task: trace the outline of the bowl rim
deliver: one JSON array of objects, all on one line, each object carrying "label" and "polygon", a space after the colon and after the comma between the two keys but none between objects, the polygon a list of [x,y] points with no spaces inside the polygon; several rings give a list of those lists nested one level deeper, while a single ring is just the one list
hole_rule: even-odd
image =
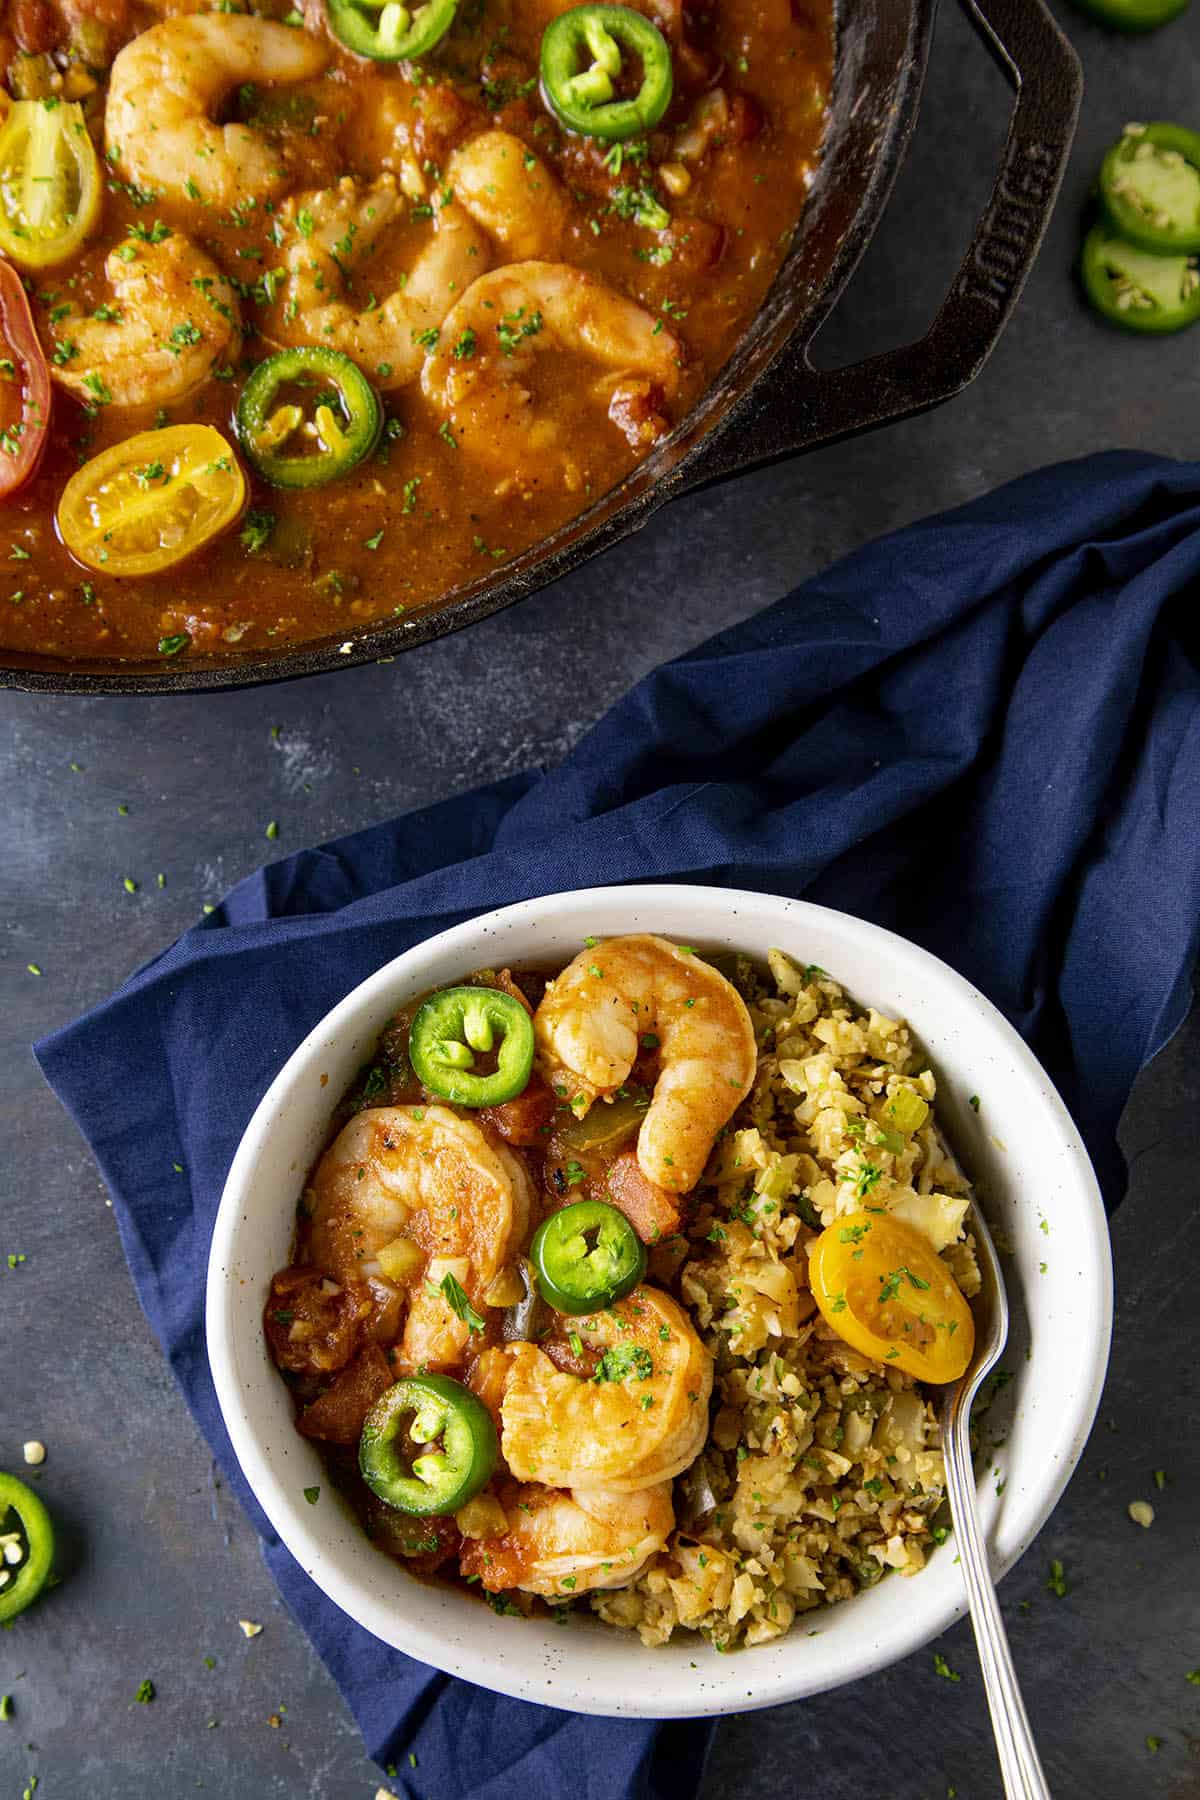
[{"label": "bowl rim", "polygon": [[[546,1680],[541,1658],[496,1659],[480,1644],[450,1645],[420,1622],[397,1615],[401,1631],[381,1618],[385,1608],[329,1560],[319,1522],[283,1482],[258,1444],[250,1422],[235,1347],[231,1309],[234,1284],[226,1275],[245,1221],[245,1199],[265,1134],[307,1069],[353,1028],[357,1014],[390,988],[418,990],[421,964],[432,955],[476,948],[479,938],[518,921],[568,926],[573,915],[621,902],[662,904],[681,909],[701,896],[718,902],[736,942],[736,916],[741,909],[778,908],[792,930],[809,918],[859,935],[872,951],[899,953],[932,980],[947,982],[993,1034],[993,1041],[1039,1089],[1065,1157],[1079,1182],[1092,1280],[1090,1379],[1077,1388],[1061,1414],[1053,1454],[1048,1456],[1030,1520],[1014,1547],[1002,1554],[989,1545],[993,1575],[997,1580],[1013,1566],[1047,1522],[1079,1461],[1099,1407],[1111,1345],[1113,1296],[1109,1227],[1095,1173],[1073,1120],[1050,1077],[1016,1030],[986,996],[951,966],[907,938],[850,913],[781,895],[700,883],[655,883],[585,888],[530,898],[479,913],[416,944],[365,977],[319,1020],[292,1051],[267,1088],[244,1131],[225,1181],[211,1239],[205,1294],[206,1350],[223,1421],[246,1483],[282,1542],[321,1591],[362,1628],[420,1662],[512,1697],[576,1712],[654,1718],[718,1716],[796,1700],[876,1673],[933,1640],[967,1612],[966,1596],[928,1608],[914,1606],[902,1627],[864,1641],[855,1668],[823,1677],[798,1658],[796,1676],[754,1686],[753,1658],[719,1658],[723,1666],[739,1665],[736,1680],[701,1684],[686,1699],[666,1699],[661,1693],[629,1691],[616,1706],[584,1684],[558,1695]],[[697,920],[696,936],[701,942],[722,934]]]}]

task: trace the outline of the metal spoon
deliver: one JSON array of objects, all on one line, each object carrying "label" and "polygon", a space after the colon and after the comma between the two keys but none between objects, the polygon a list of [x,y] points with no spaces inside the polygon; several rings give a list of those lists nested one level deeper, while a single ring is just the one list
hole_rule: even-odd
[{"label": "metal spoon", "polygon": [[944,1391],[941,1421],[948,1496],[1006,1794],[1010,1800],[1051,1800],[1038,1755],[1012,1660],[989,1565],[976,1503],[976,1485],[969,1438],[970,1409],[983,1381],[999,1360],[1008,1335],[1009,1313],[1001,1272],[992,1238],[977,1206],[972,1207],[972,1225],[983,1286],[974,1307],[977,1331],[973,1360],[962,1378]]}]

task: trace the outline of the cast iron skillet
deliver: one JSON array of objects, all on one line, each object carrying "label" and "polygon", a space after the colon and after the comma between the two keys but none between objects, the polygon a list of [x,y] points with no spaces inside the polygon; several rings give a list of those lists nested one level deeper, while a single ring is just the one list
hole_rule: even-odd
[{"label": "cast iron skillet", "polygon": [[0,687],[85,694],[166,693],[233,687],[302,676],[396,655],[492,615],[560,577],[644,525],[662,503],[685,492],[932,407],[955,395],[975,378],[1000,336],[1035,258],[1069,153],[1082,92],[1079,63],[1040,0],[959,0],[1017,94],[996,182],[949,294],[924,339],[841,370],[822,372],[812,366],[808,349],[877,226],[915,123],[938,0],[839,0],[837,54],[829,133],[817,179],[788,257],[751,328],[710,389],[668,440],[601,501],[495,574],[458,592],[436,612],[383,622],[353,634],[207,665],[109,661],[73,665],[0,650]]}]

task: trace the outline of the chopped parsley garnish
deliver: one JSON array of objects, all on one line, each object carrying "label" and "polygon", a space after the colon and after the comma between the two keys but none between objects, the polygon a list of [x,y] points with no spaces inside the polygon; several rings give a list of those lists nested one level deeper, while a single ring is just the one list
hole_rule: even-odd
[{"label": "chopped parsley garnish", "polygon": [[456,1316],[466,1324],[470,1333],[483,1333],[486,1323],[473,1307],[465,1290],[453,1274],[448,1272],[437,1285],[434,1291],[440,1293]]},{"label": "chopped parsley garnish", "polygon": [[937,1676],[956,1683],[961,1680],[961,1675],[950,1667],[943,1655],[939,1652],[934,1652],[933,1659],[934,1672]]},{"label": "chopped parsley garnish", "polygon": [[642,139],[632,139],[627,141],[614,143],[603,159],[605,167],[614,175],[619,175],[626,163],[640,163],[645,161],[649,152],[647,142]]},{"label": "chopped parsley garnish", "polygon": [[604,1351],[593,1377],[598,1382],[626,1380],[631,1377],[641,1381],[649,1380],[653,1373],[653,1363],[649,1352],[642,1346],[619,1344]]},{"label": "chopped parsley garnish", "polygon": [[265,547],[273,532],[277,522],[276,515],[268,511],[260,509],[251,509],[247,514],[242,528],[239,534],[239,541],[248,554],[256,554]]},{"label": "chopped parsley garnish", "polygon": [[542,330],[544,322],[541,310],[533,310],[526,318],[526,307],[520,307],[510,314],[504,316],[496,328],[498,341],[502,352],[505,356],[512,356],[524,340],[534,337]]},{"label": "chopped parsley garnish", "polygon": [[93,370],[85,374],[83,378],[83,384],[92,395],[97,405],[105,405],[111,403],[113,399],[112,391],[97,372]]},{"label": "chopped parsley garnish", "polygon": [[854,1190],[856,1197],[861,1199],[866,1197],[878,1183],[882,1177],[883,1172],[880,1167],[864,1160],[861,1164],[855,1182]]},{"label": "chopped parsley garnish", "polygon": [[671,223],[671,217],[651,188],[644,183],[640,186],[624,185],[614,190],[610,203],[610,210],[623,219],[630,219],[643,228],[659,231],[667,230]]},{"label": "chopped parsley garnish", "polygon": [[881,1286],[879,1297],[881,1302],[894,1298],[898,1293],[902,1279],[906,1278],[912,1287],[919,1290],[928,1290],[930,1283],[913,1274],[906,1264],[891,1271],[886,1277],[880,1277]]}]

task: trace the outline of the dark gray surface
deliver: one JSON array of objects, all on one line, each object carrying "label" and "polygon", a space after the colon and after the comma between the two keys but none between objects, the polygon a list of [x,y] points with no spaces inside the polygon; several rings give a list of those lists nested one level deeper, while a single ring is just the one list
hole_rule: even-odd
[{"label": "dark gray surface", "polygon": [[[0,697],[0,917],[4,1012],[0,1104],[7,1179],[0,1250],[29,1258],[15,1274],[0,1266],[0,1466],[19,1466],[21,1440],[39,1435],[50,1449],[42,1484],[70,1538],[69,1586],[0,1641],[0,1691],[15,1695],[15,1718],[0,1727],[0,1797],[16,1796],[37,1771],[39,1800],[113,1800],[205,1790],[236,1800],[370,1800],[379,1780],[330,1681],[275,1596],[247,1524],[222,1488],[137,1309],[96,1171],[27,1057],[27,1042],[101,997],[270,851],[264,827],[278,818],[281,850],[356,827],[535,761],[555,759],[630,681],[869,537],[1052,459],[1121,444],[1195,456],[1197,335],[1159,343],[1119,337],[1086,316],[1069,275],[1088,185],[1102,149],[1127,117],[1172,117],[1200,126],[1200,15],[1145,41],[1112,39],[1071,16],[1089,82],[1078,148],[1051,236],[1014,326],[976,387],[939,414],[680,503],[637,540],[516,612],[391,665],[272,690],[143,704]],[[1090,1800],[1200,1796],[1200,1689],[1184,1679],[1199,1663],[1194,1350],[1197,1231],[1194,1176],[1200,1023],[1196,1018],[1143,1080],[1126,1124],[1133,1185],[1114,1227],[1119,1323],[1108,1389],[1087,1458],[1043,1536],[1004,1588],[1017,1657],[1056,1794]],[[941,1646],[962,1681],[936,1679],[928,1652],[853,1690],[725,1724],[704,1794],[833,1800],[970,1800],[999,1793],[969,1632],[961,1625]],[[824,341],[832,362],[905,338],[931,314],[988,180],[1005,113],[1003,84],[953,10],[943,19],[915,151],[875,245]],[[1159,1515],[1148,1533],[1127,1521],[1127,1503],[1150,1497]],[[1070,1593],[1059,1600],[1044,1587],[1049,1559],[1064,1561]],[[153,1706],[130,1704],[145,1675],[159,1690]],[[263,1621],[263,1635],[246,1644],[237,1618]]]}]

